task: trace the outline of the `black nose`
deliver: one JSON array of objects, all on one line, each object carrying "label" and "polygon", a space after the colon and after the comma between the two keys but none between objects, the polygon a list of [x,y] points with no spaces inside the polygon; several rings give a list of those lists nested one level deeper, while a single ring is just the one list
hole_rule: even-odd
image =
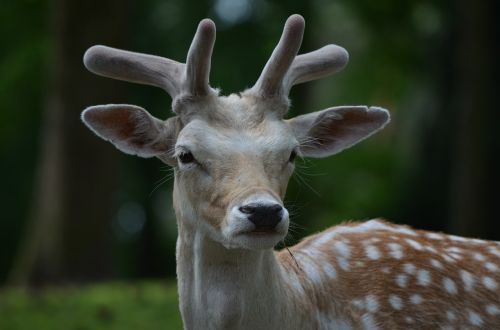
[{"label": "black nose", "polygon": [[239,209],[242,213],[247,214],[250,221],[255,224],[257,230],[262,229],[273,229],[281,221],[283,213],[283,209],[281,205],[277,204],[267,204],[251,203],[240,207]]}]

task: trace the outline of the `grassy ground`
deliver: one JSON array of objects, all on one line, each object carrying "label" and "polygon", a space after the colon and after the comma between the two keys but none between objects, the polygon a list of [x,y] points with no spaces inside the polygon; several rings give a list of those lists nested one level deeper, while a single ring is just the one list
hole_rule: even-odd
[{"label": "grassy ground", "polygon": [[0,289],[0,330],[30,330],[34,329],[43,330],[97,330],[101,329],[116,330],[182,329],[178,307],[177,294],[175,283],[170,284],[153,282],[131,284],[119,283],[100,284],[82,287],[46,289],[34,292],[18,289]]}]

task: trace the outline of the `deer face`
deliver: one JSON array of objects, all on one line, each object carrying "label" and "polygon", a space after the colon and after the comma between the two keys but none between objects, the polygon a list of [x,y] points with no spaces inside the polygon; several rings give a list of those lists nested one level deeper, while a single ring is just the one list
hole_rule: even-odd
[{"label": "deer face", "polygon": [[100,46],[91,47],[84,57],[85,64],[90,70],[103,75],[162,87],[174,98],[173,109],[177,116],[164,121],[154,118],[142,108],[129,105],[113,105],[90,107],[83,112],[82,119],[95,133],[126,153],[147,157],[155,156],[175,168],[174,203],[177,214],[183,225],[200,227],[215,240],[230,248],[264,249],[272,247],[285,237],[288,229],[288,213],[282,204],[287,185],[294,168],[294,156],[326,157],[347,148],[382,128],[390,120],[387,111],[376,107],[353,106],[335,107],[286,120],[283,118],[288,108],[287,94],[292,85],[320,77],[337,71],[347,63],[347,53],[341,47],[330,45],[312,53],[296,56],[301,41],[304,25],[302,17],[294,15],[288,19],[281,39],[255,86],[237,95],[221,96],[208,85],[208,74],[215,33],[214,23],[206,19],[200,23],[188,55],[187,64],[152,56],[127,52]]},{"label": "deer face", "polygon": [[[185,214],[179,218],[198,220],[216,240],[229,247],[260,248],[268,248],[273,246],[286,235],[288,227],[288,212],[283,206],[283,199],[288,181],[293,171],[295,155],[299,152],[298,143],[290,126],[284,121],[272,113],[266,111],[262,103],[256,103],[252,97],[234,95],[214,98],[210,106],[192,116],[177,137],[173,155],[176,173],[175,192],[176,200],[189,204],[190,215]],[[186,210],[185,206],[177,205],[177,210]]]}]

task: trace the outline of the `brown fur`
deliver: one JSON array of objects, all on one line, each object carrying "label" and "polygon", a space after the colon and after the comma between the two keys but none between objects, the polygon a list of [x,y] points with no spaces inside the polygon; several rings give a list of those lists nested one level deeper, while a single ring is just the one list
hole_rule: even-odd
[{"label": "brown fur", "polygon": [[[308,279],[303,270],[290,261],[289,253],[285,250],[278,253],[278,257],[287,272],[294,272],[302,281],[310,305],[328,314],[334,309],[336,316],[346,319],[357,328],[363,328],[360,318],[369,311],[352,303],[357,300],[363,301],[368,296],[375,296],[378,306],[376,312],[370,313],[381,329],[435,329],[446,326],[458,328],[465,324],[470,329],[495,329],[500,327],[500,312],[496,315],[491,315],[486,312],[486,306],[492,304],[500,308],[500,255],[495,255],[490,251],[500,251],[500,243],[496,242],[465,239],[454,240],[452,236],[442,234],[443,240],[429,238],[429,232],[417,230],[413,231],[408,227],[385,224],[390,227],[411,230],[415,235],[380,230],[347,233],[341,232],[343,227],[355,227],[361,224],[353,223],[331,228],[324,232],[309,237],[289,250],[297,257],[312,251],[319,252],[320,258],[306,260],[321,269],[322,263],[329,263],[337,270],[337,278],[329,279],[322,273],[322,280],[319,284],[313,283]],[[346,241],[350,249],[349,270],[345,271],[339,265],[339,258],[343,257],[335,250],[334,244],[339,241]],[[460,275],[461,270],[469,272],[475,280],[471,290],[467,291]],[[402,248],[403,255],[401,259],[396,259],[390,255],[389,243],[399,244]],[[365,248],[368,245],[376,246],[381,256],[375,260],[368,258]],[[417,271],[429,271],[430,281],[427,286],[418,282]],[[318,246],[313,245],[324,235],[338,230],[332,240]],[[490,290],[481,282],[485,276],[495,280],[498,286]],[[401,298],[402,306],[400,310],[394,308],[389,302],[391,295]],[[455,285],[456,291],[448,292],[442,282],[447,278],[451,279]],[[478,326],[470,323],[470,313],[475,313],[482,318]],[[421,295],[422,303],[413,304],[410,297],[415,294]],[[405,272],[405,264],[415,265],[415,273],[411,274]],[[399,286],[395,280],[398,275],[406,276],[403,287]],[[485,267],[487,261],[498,268],[494,272]],[[460,248],[461,252],[454,256],[447,249]],[[442,268],[434,267],[430,260],[437,260]],[[454,312],[455,319],[450,320],[447,315],[448,311]],[[407,239],[418,243],[417,249],[409,244]]]}]

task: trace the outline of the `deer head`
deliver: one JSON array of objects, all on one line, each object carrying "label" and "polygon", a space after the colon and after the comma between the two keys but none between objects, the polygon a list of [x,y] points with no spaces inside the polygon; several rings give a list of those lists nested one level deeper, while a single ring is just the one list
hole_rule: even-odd
[{"label": "deer head", "polygon": [[229,248],[262,249],[271,248],[284,238],[288,229],[288,213],[282,203],[290,176],[293,172],[295,157],[326,157],[337,153],[364,139],[382,128],[389,120],[388,111],[377,107],[351,106],[334,107],[289,119],[283,119],[289,107],[288,94],[293,85],[320,78],[339,71],[347,64],[348,54],[342,47],[330,45],[309,53],[298,55],[304,29],[304,19],[299,15],[293,15],[286,21],[282,36],[255,85],[241,93],[223,96],[209,85],[210,62],[215,39],[215,24],[207,18],[200,22],[184,64],[165,58],[120,50],[102,46],[91,47],[84,55],[85,66],[94,73],[112,78],[161,87],[172,97],[172,108],[175,116],[164,121],[153,117],[144,109],[131,105],[104,105],[89,107],[82,114],[82,121],[100,137],[111,142],[123,152],[144,157],[156,157],[175,168],[174,200],[179,225],[200,228],[214,240]]}]

